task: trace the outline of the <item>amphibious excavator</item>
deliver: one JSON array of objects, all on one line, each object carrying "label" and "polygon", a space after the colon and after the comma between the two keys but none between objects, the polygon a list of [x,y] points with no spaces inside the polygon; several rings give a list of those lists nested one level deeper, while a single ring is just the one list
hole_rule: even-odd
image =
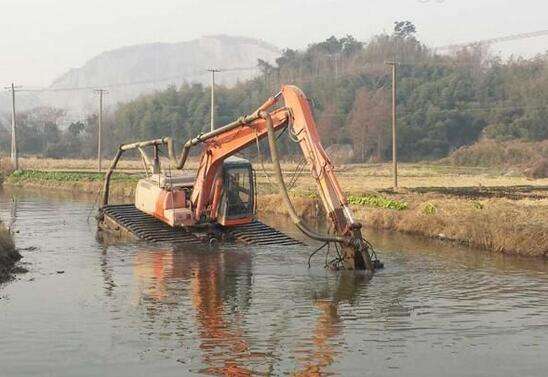
[{"label": "amphibious excavator", "polygon": [[[294,244],[298,241],[256,220],[256,193],[254,171],[248,160],[233,155],[266,137],[268,141],[275,179],[290,217],[297,228],[310,238],[323,242],[324,246],[334,244],[338,254],[338,263],[348,269],[366,269],[373,271],[382,265],[376,258],[369,244],[362,235],[361,224],[356,221],[335,175],[334,167],[321,144],[308,99],[298,87],[285,85],[278,94],[270,98],[253,113],[242,117],[231,123],[188,140],[177,157],[175,153],[173,140],[169,137],[120,145],[104,180],[102,205],[99,211],[99,228],[106,230],[124,231],[150,241],[165,241],[190,243],[234,238],[247,243],[268,244]],[[300,146],[317,186],[319,197],[331,224],[332,233],[321,233],[308,227],[296,212],[283,179],[276,143],[276,132],[287,128],[293,138]],[[124,152],[136,149],[142,156],[147,177],[139,180],[135,194],[135,203],[128,205],[109,205],[109,191],[112,174]],[[184,170],[191,148],[202,146],[197,172],[193,174]],[[169,167],[165,169],[160,166],[160,148],[169,158]],[[153,149],[152,162],[144,151],[144,147]]]}]

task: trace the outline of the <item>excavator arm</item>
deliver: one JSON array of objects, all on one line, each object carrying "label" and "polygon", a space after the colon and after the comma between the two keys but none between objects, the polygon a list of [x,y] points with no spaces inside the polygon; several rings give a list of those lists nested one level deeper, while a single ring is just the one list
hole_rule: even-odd
[{"label": "excavator arm", "polygon": [[[321,144],[316,125],[307,99],[302,91],[294,86],[283,86],[279,94],[267,100],[257,111],[230,124],[187,141],[179,158],[176,162],[176,168],[183,168],[190,148],[200,143],[204,144],[196,180],[191,199],[196,219],[206,215],[214,216],[220,188],[216,183],[219,178],[222,161],[253,143],[268,136],[275,174],[282,196],[294,223],[299,229],[312,238],[326,242],[335,242],[340,245],[342,253],[341,257],[343,265],[349,269],[363,269],[374,270],[368,244],[363,238],[361,232],[361,224],[355,221],[354,217],[335,175],[333,165]],[[294,209],[284,183],[275,142],[275,131],[289,126],[297,140],[306,159],[311,173],[315,180],[322,203],[336,234],[322,234],[312,230],[304,224]],[[284,105],[274,110],[270,110],[279,102],[282,97]],[[171,151],[172,160],[176,159]]]},{"label": "excavator arm", "polygon": [[[215,209],[213,202],[215,198],[215,194],[220,195],[219,191],[215,189],[215,183],[219,176],[220,171],[223,161],[236,153],[266,136],[267,132],[266,124],[263,119],[259,118],[252,121],[246,122],[242,119],[242,124],[238,127],[230,129],[204,141],[204,148],[200,158],[197,176],[191,199],[195,214],[195,218],[199,219],[209,207],[214,211]],[[274,129],[282,129],[287,125],[288,119],[288,113],[284,110],[276,110],[271,113]]]}]

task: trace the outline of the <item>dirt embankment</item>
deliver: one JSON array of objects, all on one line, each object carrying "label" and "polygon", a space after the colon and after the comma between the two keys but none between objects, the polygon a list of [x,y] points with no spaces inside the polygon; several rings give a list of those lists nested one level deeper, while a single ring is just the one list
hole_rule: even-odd
[{"label": "dirt embankment", "polygon": [[3,281],[9,277],[14,265],[21,257],[19,253],[16,249],[14,244],[13,239],[10,233],[3,224],[0,224],[0,282]]},{"label": "dirt embankment", "polygon": [[[460,171],[445,171],[446,167],[428,166],[420,167],[403,165],[401,181],[410,188],[395,192],[384,189],[390,183],[389,168],[372,166],[351,166],[338,172],[345,191],[350,192],[349,199],[358,219],[368,227],[399,231],[434,238],[451,240],[502,253],[541,257],[548,257],[548,187],[546,179],[533,180],[474,172],[466,174]],[[78,194],[83,193],[97,195],[102,187],[103,175],[90,172],[30,170],[11,174],[4,180],[4,185],[34,188],[46,188]],[[294,195],[294,203],[297,211],[312,220],[321,216],[322,206],[314,197],[314,181],[306,176],[299,180],[299,192]],[[271,212],[287,215],[286,210],[279,195],[273,193],[270,181],[259,174],[256,181],[259,189],[258,206],[259,212]],[[118,173],[113,176],[111,198],[131,200],[139,175]],[[365,187],[372,189],[367,192],[360,191]],[[472,182],[476,186],[468,186]]]},{"label": "dirt embankment", "polygon": [[[475,247],[501,253],[548,258],[548,192],[544,190],[534,191],[534,199],[517,199],[501,197],[485,197],[485,187],[481,195],[468,197],[451,195],[444,192],[435,192],[431,189],[424,193],[418,193],[410,190],[389,194],[378,194],[373,201],[367,196],[351,206],[358,220],[367,227],[397,231],[422,236],[459,242]],[[299,197],[294,200],[295,206],[307,219],[311,220],[319,216],[321,206],[315,199]],[[259,211],[286,214],[280,195],[273,194],[259,198]]]}]

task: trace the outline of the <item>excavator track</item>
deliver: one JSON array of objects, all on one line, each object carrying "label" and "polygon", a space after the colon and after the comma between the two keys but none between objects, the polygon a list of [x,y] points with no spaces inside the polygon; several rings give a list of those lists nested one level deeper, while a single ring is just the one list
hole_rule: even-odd
[{"label": "excavator track", "polygon": [[252,223],[226,228],[227,232],[233,236],[235,240],[239,241],[246,244],[265,245],[303,245],[303,243],[290,237],[287,235],[257,220],[250,222]]},{"label": "excavator track", "polygon": [[[103,206],[100,210],[100,214],[102,218],[101,223],[103,228],[118,231],[122,230],[127,232],[140,239],[153,242],[196,244],[206,242],[208,237],[200,237],[191,231],[179,228],[173,228],[161,221],[139,210],[132,204],[123,204],[121,205],[109,205]],[[294,239],[259,221],[256,220],[251,223],[242,225],[221,228],[229,238],[250,245],[302,245],[302,242]]]}]

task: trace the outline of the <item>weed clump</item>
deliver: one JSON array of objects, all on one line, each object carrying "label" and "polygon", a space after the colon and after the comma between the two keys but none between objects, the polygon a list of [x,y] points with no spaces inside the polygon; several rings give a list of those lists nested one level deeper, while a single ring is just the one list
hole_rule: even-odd
[{"label": "weed clump", "polygon": [[426,215],[435,215],[437,212],[437,207],[432,203],[428,202],[426,203],[425,203],[422,209],[422,213]]},{"label": "weed clump", "polygon": [[9,230],[0,222],[0,281],[7,279],[10,275],[12,271],[14,265],[21,257],[19,253],[16,249],[12,236]]},{"label": "weed clump", "polygon": [[[103,173],[83,172],[44,171],[34,170],[18,170],[20,171],[15,171],[8,176],[8,181],[15,184],[27,181],[44,181],[67,182],[90,182],[101,181],[105,178]],[[120,173],[115,173],[112,178],[113,180],[126,181],[134,181],[136,182],[139,177],[135,175]]]},{"label": "weed clump", "polygon": [[400,211],[408,208],[408,204],[406,202],[392,199],[390,199],[375,195],[365,195],[361,196],[349,195],[348,200],[349,204],[367,206],[381,208],[396,210]]}]

